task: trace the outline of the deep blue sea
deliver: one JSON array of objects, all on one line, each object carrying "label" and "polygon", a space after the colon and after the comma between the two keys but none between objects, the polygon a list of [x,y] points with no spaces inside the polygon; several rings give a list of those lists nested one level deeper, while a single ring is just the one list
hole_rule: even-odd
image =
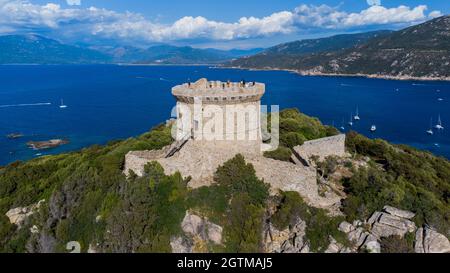
[{"label": "deep blue sea", "polygon": [[[323,123],[340,127],[344,125],[349,130],[348,122],[358,107],[361,120],[351,128],[371,138],[382,138],[392,142],[406,144],[450,158],[450,82],[397,81],[351,77],[306,77],[284,71],[253,71],[211,68],[204,66],[118,66],[112,65],[74,66],[23,66],[5,65],[0,67],[0,166],[18,160],[27,160],[38,156],[76,150],[94,144],[104,144],[111,140],[137,136],[169,118],[175,101],[171,94],[171,86],[203,77],[216,80],[255,81],[266,83],[266,93],[262,103],[269,105],[280,105],[281,109],[296,107],[306,114],[318,117]],[[37,152],[27,148],[26,141],[45,140],[54,138],[69,138],[70,144],[50,150]],[[431,136],[426,134],[432,117],[435,125],[440,114],[445,129]],[[6,138],[7,133],[24,133],[24,138],[13,140]],[[62,98],[69,108],[59,109]],[[374,133],[369,132],[373,123],[379,129]]]}]

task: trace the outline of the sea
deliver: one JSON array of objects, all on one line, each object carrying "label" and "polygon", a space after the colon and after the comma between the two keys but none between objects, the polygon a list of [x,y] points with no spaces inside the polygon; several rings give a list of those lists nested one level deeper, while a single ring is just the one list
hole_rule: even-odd
[{"label": "sea", "polygon": [[[175,85],[205,77],[212,80],[251,81],[266,83],[266,93],[261,102],[266,105],[279,105],[280,109],[297,108],[305,114],[319,118],[324,124],[333,125],[345,132],[353,130],[372,138],[381,138],[397,144],[406,144],[450,159],[450,82],[432,81],[401,81],[355,77],[334,77],[304,76],[284,71],[257,71],[219,68],[204,66],[141,66],[109,65],[0,65],[0,167],[19,160],[28,160],[42,156],[73,151],[96,144],[105,144],[110,141],[137,136],[164,122],[171,117],[175,101],[171,94],[171,88]],[[48,150],[36,151],[27,147],[26,142],[54,139],[69,139],[69,144]],[[444,130],[433,129],[434,134],[430,135],[425,132],[437,124],[440,117]],[[361,119],[352,126],[347,125],[358,110]],[[24,134],[22,138],[10,139],[6,136],[12,133]],[[374,133],[370,131],[373,124],[378,128]],[[68,108],[59,108],[62,103]]]}]

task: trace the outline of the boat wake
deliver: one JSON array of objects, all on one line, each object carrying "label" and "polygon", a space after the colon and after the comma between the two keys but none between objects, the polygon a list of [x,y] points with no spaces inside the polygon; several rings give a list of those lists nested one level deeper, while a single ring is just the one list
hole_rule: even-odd
[{"label": "boat wake", "polygon": [[52,104],[50,103],[35,103],[31,104],[18,104],[4,105],[0,105],[0,108],[4,108],[17,107],[21,107],[38,106],[47,106]]}]

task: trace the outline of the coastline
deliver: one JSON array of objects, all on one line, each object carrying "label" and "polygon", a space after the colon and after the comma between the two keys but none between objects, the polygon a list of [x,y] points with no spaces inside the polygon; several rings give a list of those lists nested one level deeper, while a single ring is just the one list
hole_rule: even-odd
[{"label": "coastline", "polygon": [[55,66],[62,65],[66,66],[75,65],[75,66],[82,65],[101,65],[124,66],[147,66],[151,67],[160,66],[164,66],[168,67],[175,66],[185,66],[196,67],[205,66],[216,69],[234,69],[238,70],[259,71],[283,71],[297,74],[302,76],[321,77],[356,77],[372,79],[397,80],[398,81],[431,81],[440,82],[438,81],[450,82],[450,77],[425,77],[403,76],[377,75],[379,74],[363,74],[359,73],[355,74],[333,73],[314,72],[299,70],[292,69],[274,68],[252,68],[229,66],[223,66],[217,63],[203,64],[159,64],[151,63],[147,64],[125,63],[104,63],[82,64],[25,64],[0,64],[2,66],[37,66],[41,65],[48,66]]},{"label": "coastline", "polygon": [[355,74],[346,74],[314,72],[303,71],[299,70],[288,69],[276,68],[255,68],[235,67],[217,66],[213,68],[226,69],[236,69],[252,71],[284,71],[293,73],[298,74],[302,76],[323,77],[358,77],[372,79],[396,80],[401,81],[441,81],[450,82],[450,77],[438,77],[440,78],[432,77],[425,77],[403,76],[395,76],[372,74],[363,74],[359,73]]}]

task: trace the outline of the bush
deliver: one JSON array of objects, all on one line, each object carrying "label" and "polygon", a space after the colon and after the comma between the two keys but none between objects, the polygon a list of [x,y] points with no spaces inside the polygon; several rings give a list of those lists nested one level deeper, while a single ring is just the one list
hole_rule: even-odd
[{"label": "bush", "polygon": [[330,243],[329,236],[331,236],[340,243],[346,246],[350,244],[345,234],[338,230],[338,225],[344,220],[343,217],[329,217],[325,210],[309,207],[303,200],[297,192],[281,192],[281,199],[276,211],[270,220],[277,229],[282,230],[291,225],[296,223],[297,220],[300,219],[306,222],[305,238],[309,241],[311,250],[315,252],[322,252],[326,250]]},{"label": "bush", "polygon": [[306,139],[301,133],[295,132],[287,132],[289,133],[282,134],[280,139],[280,143],[284,146],[290,148],[292,148],[299,145],[303,145],[306,140]]},{"label": "bush", "polygon": [[261,205],[255,205],[253,202],[251,197],[246,193],[239,193],[232,198],[229,212],[227,216],[228,222],[224,230],[224,235],[226,243],[226,252],[233,253],[254,253],[261,252],[261,244],[263,223],[264,209]]},{"label": "bush", "polygon": [[268,197],[269,195],[269,186],[257,178],[255,171],[252,165],[246,163],[244,157],[240,154],[228,161],[218,168],[215,174],[214,179],[218,184],[227,188],[231,196],[238,193],[247,193],[254,204],[263,205]]},{"label": "bush", "polygon": [[197,189],[193,189],[189,194],[187,202],[187,206],[192,209],[199,212],[210,219],[213,222],[222,225],[226,224],[226,219],[225,215],[228,208],[230,195],[228,189],[221,185],[213,185],[208,187],[205,186]]},{"label": "bush", "polygon": [[[225,214],[221,222],[224,228],[225,251],[234,253],[253,252],[259,252],[261,249],[263,218],[267,199],[269,195],[269,186],[256,177],[255,171],[252,165],[246,163],[243,155],[238,155],[225,163],[217,169],[214,178],[218,185],[211,189],[220,189],[219,200],[212,203],[216,213],[221,214],[225,203],[224,197],[227,197],[227,206]],[[206,196],[204,201],[211,200],[214,196]],[[205,189],[203,193],[211,192]]]},{"label": "bush", "polygon": [[385,238],[381,238],[381,252],[384,253],[415,253],[414,248],[412,242],[410,242],[406,239],[399,236],[393,236]]},{"label": "bush", "polygon": [[275,213],[271,218],[271,223],[279,230],[283,230],[292,225],[295,224],[298,219],[306,220],[309,216],[308,211],[308,207],[306,204],[297,192],[281,192],[281,196],[277,211]]},{"label": "bush", "polygon": [[156,163],[151,163],[146,166],[147,172],[145,176],[129,182],[127,191],[122,197],[120,202],[112,212],[110,217],[107,221],[107,230],[111,231],[105,236],[108,243],[108,251],[117,252],[171,252],[170,243],[170,237],[181,232],[181,222],[185,215],[186,208],[185,203],[187,192],[187,185],[179,173],[171,176],[166,176],[161,173],[161,166]]},{"label": "bush", "polygon": [[291,159],[292,154],[292,150],[288,148],[282,146],[273,151],[270,151],[264,152],[264,156],[268,158],[271,158],[277,160],[289,162]]}]

